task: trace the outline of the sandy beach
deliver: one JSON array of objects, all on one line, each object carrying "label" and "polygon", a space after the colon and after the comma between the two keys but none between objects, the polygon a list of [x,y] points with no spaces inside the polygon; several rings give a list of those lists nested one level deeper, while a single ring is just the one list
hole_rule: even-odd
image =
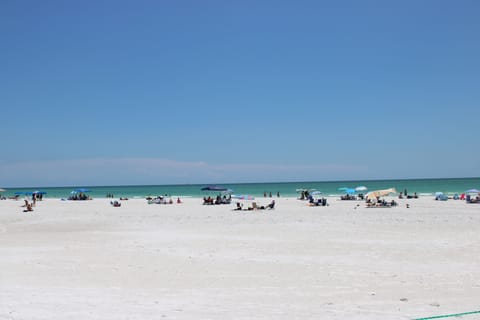
[{"label": "sandy beach", "polygon": [[[62,201],[58,199],[45,199],[37,204],[33,212],[23,213],[22,201],[0,200],[0,319],[315,319],[409,319],[480,310],[480,236],[477,229],[480,224],[480,205],[451,200],[443,202],[425,197],[418,199],[400,199],[397,208],[366,208],[364,202],[329,199],[329,207],[308,207],[306,203],[292,198],[276,198],[275,210],[233,211],[234,205],[203,206],[201,199],[187,198],[180,204],[163,205],[151,204],[142,199],[123,200],[120,208],[111,207],[109,199],[96,199],[89,201]],[[267,205],[270,199],[259,198],[256,203]],[[480,319],[480,314],[473,314],[464,319]]]}]

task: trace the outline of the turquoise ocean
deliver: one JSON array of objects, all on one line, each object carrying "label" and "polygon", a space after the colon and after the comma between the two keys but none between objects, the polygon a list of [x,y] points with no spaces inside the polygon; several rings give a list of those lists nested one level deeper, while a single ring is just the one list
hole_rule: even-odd
[{"label": "turquoise ocean", "polygon": [[[343,193],[337,189],[344,187],[353,188],[360,186],[364,186],[371,190],[394,188],[399,192],[407,190],[410,195],[415,192],[420,196],[429,196],[437,192],[441,192],[452,195],[456,193],[460,194],[472,188],[480,189],[480,178],[446,178],[442,179],[415,179],[393,180],[336,181],[314,182],[283,182],[261,183],[222,183],[217,185],[233,190],[233,194],[240,195],[251,195],[255,197],[263,197],[265,192],[269,197],[270,191],[275,198],[278,192],[281,197],[294,197],[298,196],[297,189],[314,189],[321,192],[325,196],[337,196]],[[202,197],[217,193],[200,190],[208,184],[190,184],[186,185],[145,185],[123,186],[83,186],[47,187],[9,188],[1,195],[12,196],[16,193],[40,191],[45,192],[44,198],[67,198],[74,189],[83,188],[90,190],[88,194],[93,198],[103,198],[110,194],[115,197],[142,198],[149,196],[166,195],[184,197]]]}]

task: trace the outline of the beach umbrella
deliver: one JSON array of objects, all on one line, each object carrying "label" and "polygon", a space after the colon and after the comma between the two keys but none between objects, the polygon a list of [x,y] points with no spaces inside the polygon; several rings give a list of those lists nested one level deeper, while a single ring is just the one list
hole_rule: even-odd
[{"label": "beach umbrella", "polygon": [[81,188],[73,190],[79,193],[81,193],[90,192],[91,190],[84,188]]},{"label": "beach umbrella", "polygon": [[443,192],[435,192],[435,197],[438,197],[443,195]]},{"label": "beach umbrella", "polygon": [[313,195],[319,195],[323,193],[319,191],[318,191],[314,191],[310,193]]},{"label": "beach umbrella", "polygon": [[295,190],[297,191],[295,192],[312,192],[317,190],[313,188],[311,189],[303,188],[299,188]]},{"label": "beach umbrella", "polygon": [[223,191],[220,193],[223,195],[229,195],[233,193],[233,190],[232,189],[228,189]]},{"label": "beach umbrella", "polygon": [[472,193],[476,194],[480,193],[480,190],[476,189],[470,189],[465,192],[467,193]]},{"label": "beach umbrella", "polygon": [[355,193],[355,189],[346,187],[342,187],[337,189],[339,190],[337,191],[342,191],[348,194],[352,194]]},{"label": "beach umbrella", "polygon": [[359,186],[355,188],[355,191],[359,192],[363,192],[368,190],[368,188],[364,186]]},{"label": "beach umbrella", "polygon": [[374,198],[387,196],[390,194],[396,193],[396,192],[395,188],[388,188],[390,189],[379,190],[368,192],[366,195],[366,197],[370,199]]},{"label": "beach umbrella", "polygon": [[251,195],[232,195],[232,198],[242,200],[254,200],[255,198]]}]

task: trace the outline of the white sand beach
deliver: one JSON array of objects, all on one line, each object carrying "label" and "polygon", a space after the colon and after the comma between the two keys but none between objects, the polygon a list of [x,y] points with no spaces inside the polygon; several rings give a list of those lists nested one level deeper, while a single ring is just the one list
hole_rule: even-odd
[{"label": "white sand beach", "polygon": [[[95,199],[91,201],[62,201],[58,199],[48,199],[38,202],[33,212],[23,213],[22,201],[0,200],[0,319],[310,319],[408,319],[480,310],[480,205],[451,200],[442,202],[427,198],[398,200],[399,207],[367,209],[361,201],[342,201],[330,198],[328,207],[307,207],[306,203],[292,198],[278,198],[275,210],[233,211],[234,205],[203,206],[201,199],[188,198],[181,204],[163,205],[149,204],[143,199],[124,200],[119,208],[111,207],[109,199]],[[255,201],[266,206],[270,199],[260,198]],[[480,319],[479,313],[464,319]]]}]

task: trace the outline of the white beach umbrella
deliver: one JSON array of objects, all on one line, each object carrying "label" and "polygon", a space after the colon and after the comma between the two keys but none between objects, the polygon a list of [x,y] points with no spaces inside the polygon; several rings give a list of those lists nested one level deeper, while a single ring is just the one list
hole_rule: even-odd
[{"label": "white beach umbrella", "polygon": [[359,192],[363,192],[368,190],[368,188],[364,186],[359,186],[355,188],[355,191]]},{"label": "white beach umbrella", "polygon": [[471,193],[476,194],[480,193],[480,190],[476,189],[470,189],[465,192],[467,193]]},{"label": "white beach umbrella", "polygon": [[0,188],[0,192],[5,192],[6,190],[7,189]]}]

